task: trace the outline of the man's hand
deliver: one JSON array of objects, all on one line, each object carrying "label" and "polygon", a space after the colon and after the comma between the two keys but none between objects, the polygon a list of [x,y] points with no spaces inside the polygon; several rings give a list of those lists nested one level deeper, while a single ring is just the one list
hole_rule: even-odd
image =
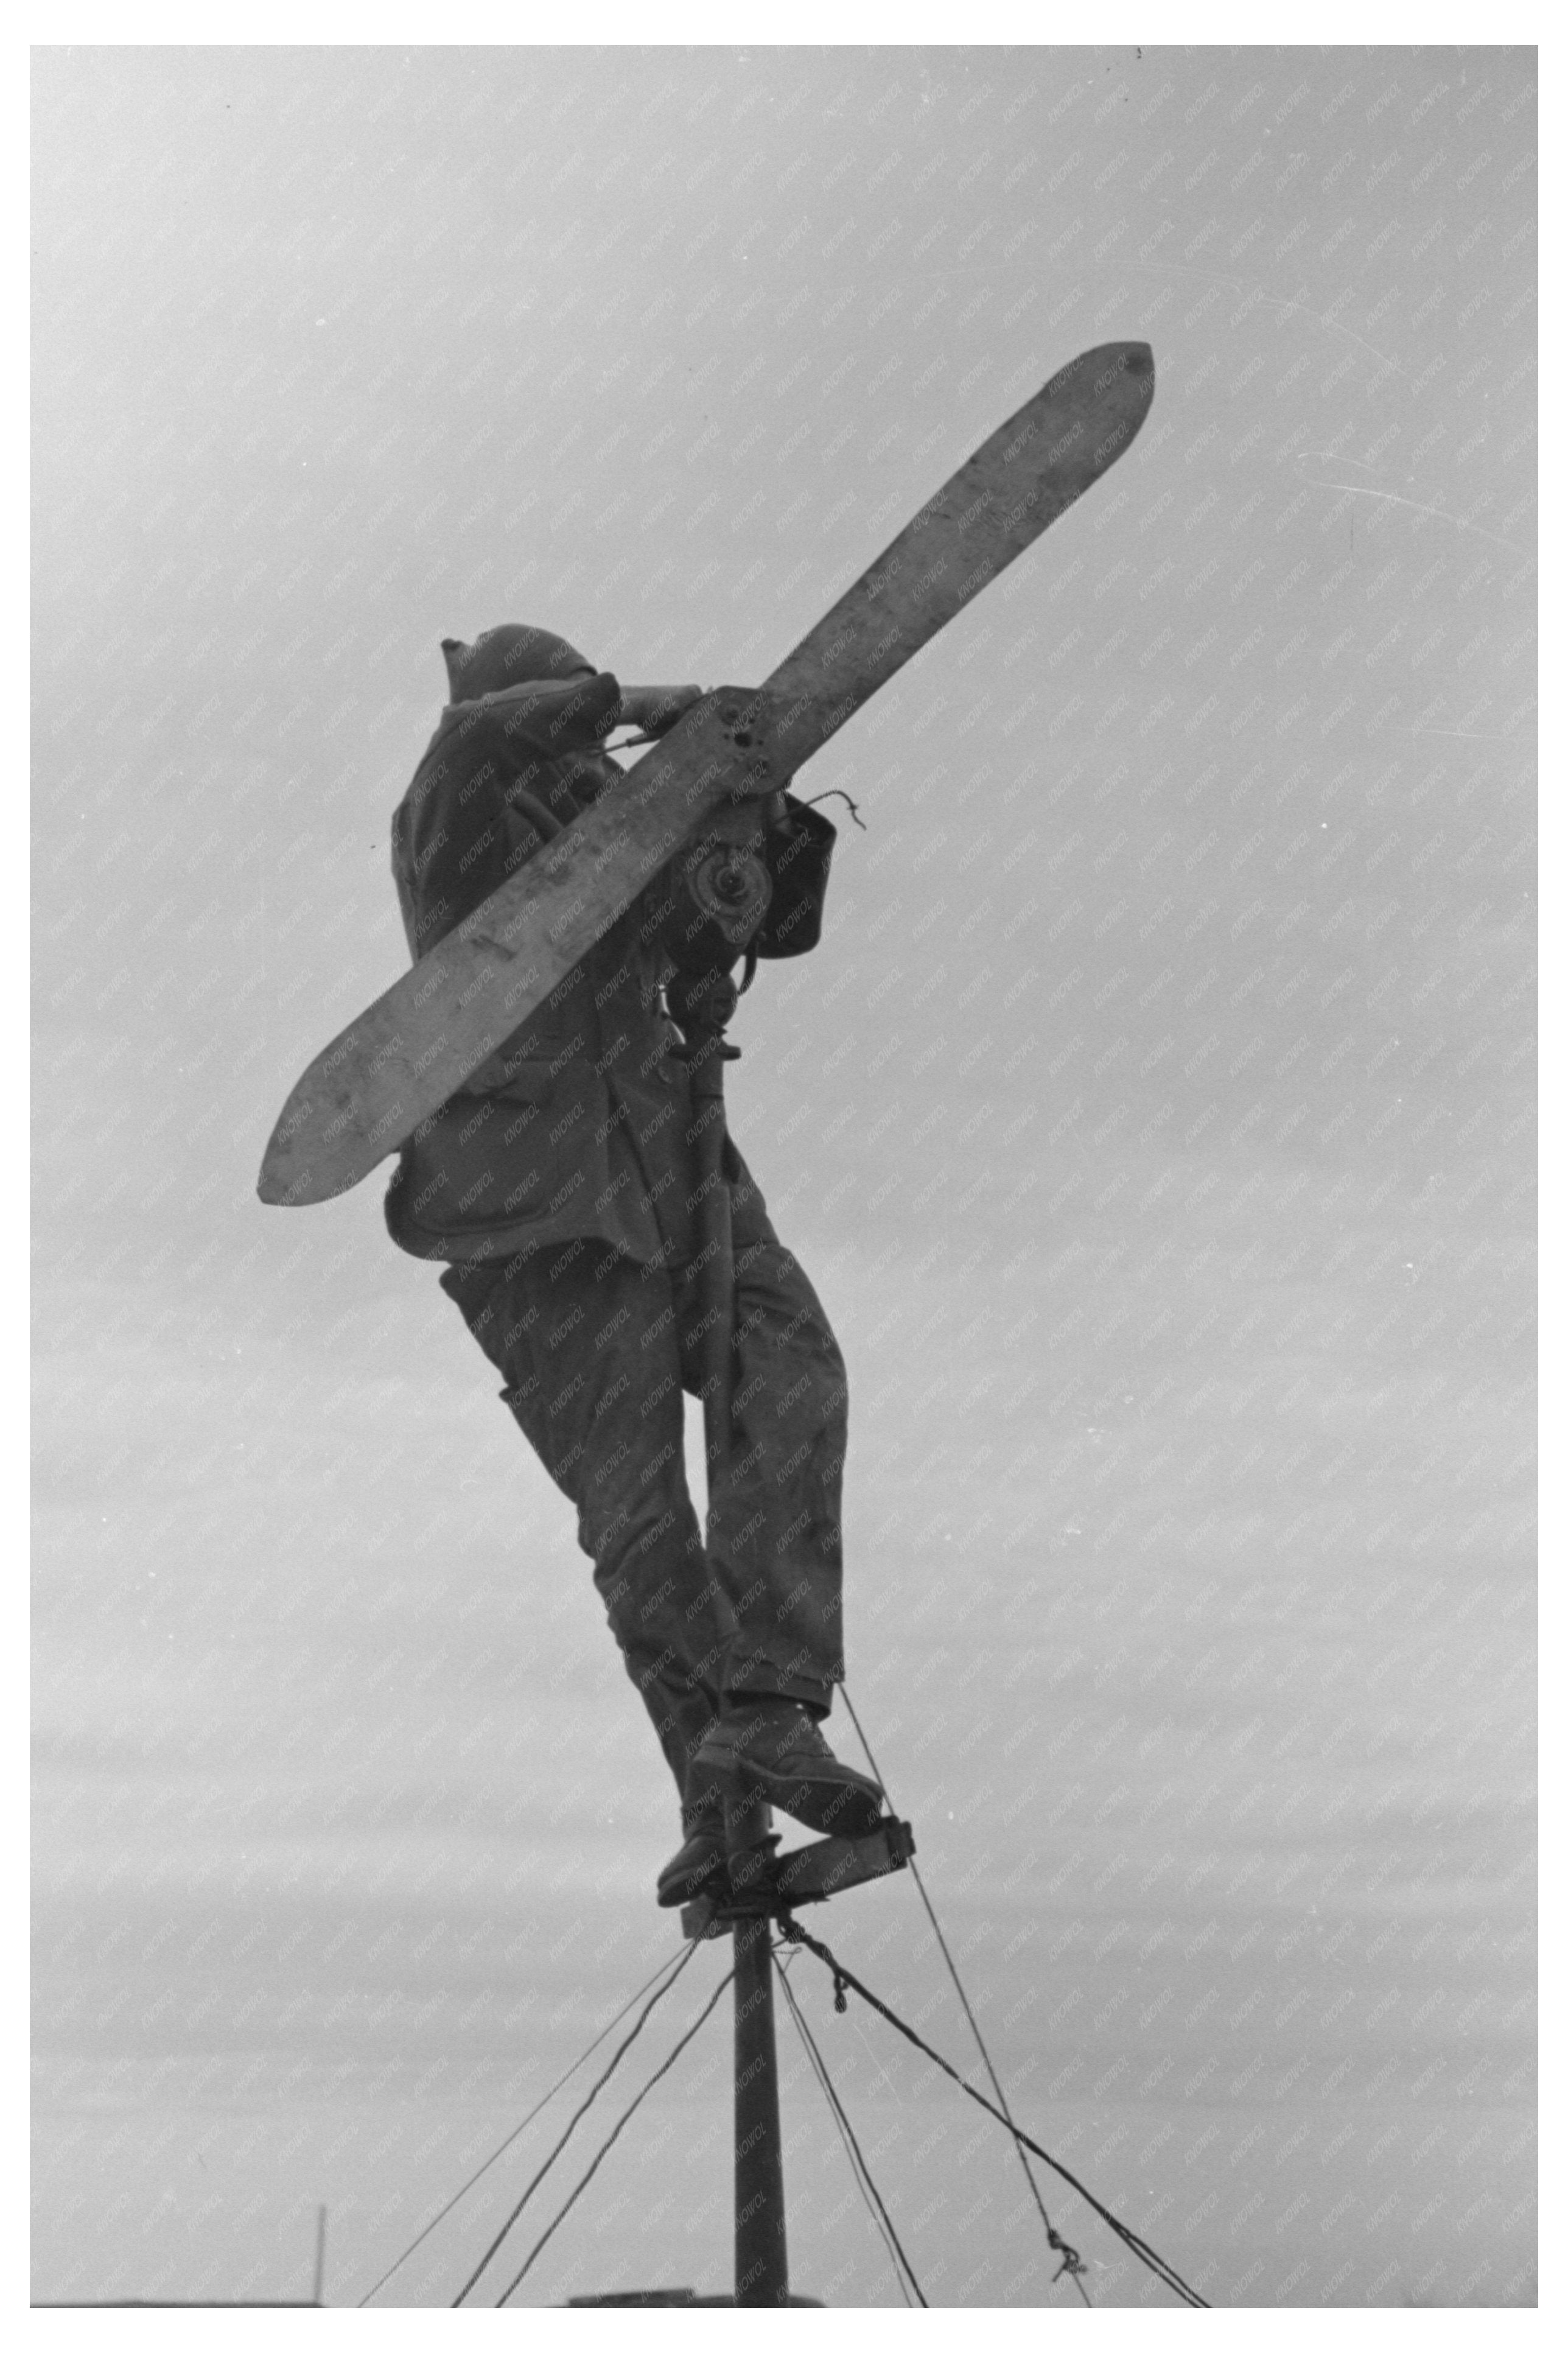
[{"label": "man's hand", "polygon": [[623,685],[615,724],[639,727],[647,737],[658,738],[668,733],[681,718],[702,697],[705,690],[696,685]]}]

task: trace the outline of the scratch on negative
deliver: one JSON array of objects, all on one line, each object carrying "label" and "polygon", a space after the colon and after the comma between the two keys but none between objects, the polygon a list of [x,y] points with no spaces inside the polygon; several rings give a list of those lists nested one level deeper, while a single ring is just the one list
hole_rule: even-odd
[{"label": "scratch on negative", "polygon": [[1300,452],[1297,459],[1298,477],[1310,488],[1364,496],[1403,505],[1418,513],[1429,514],[1500,546],[1514,555],[1528,558],[1528,552],[1505,538],[1435,504],[1415,501],[1406,496],[1365,484],[1323,479],[1306,474],[1302,469],[1315,460],[1338,465],[1360,461],[1329,458],[1328,453]]}]

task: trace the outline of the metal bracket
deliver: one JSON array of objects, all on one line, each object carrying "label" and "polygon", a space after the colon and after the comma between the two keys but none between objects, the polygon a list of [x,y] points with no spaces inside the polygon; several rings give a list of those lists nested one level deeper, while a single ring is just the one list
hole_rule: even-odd
[{"label": "metal bracket", "polygon": [[731,756],[740,755],[742,765],[730,783],[730,791],[737,799],[749,800],[784,789],[795,771],[781,744],[785,712],[777,697],[760,687],[720,686],[694,710],[705,729],[717,734]]}]

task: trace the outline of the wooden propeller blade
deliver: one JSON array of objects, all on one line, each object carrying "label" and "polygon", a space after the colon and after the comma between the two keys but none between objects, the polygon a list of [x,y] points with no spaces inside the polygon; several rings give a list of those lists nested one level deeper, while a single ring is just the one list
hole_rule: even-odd
[{"label": "wooden propeller blade", "polygon": [[727,687],[706,698],[606,796],[567,828],[349,1026],[306,1069],[284,1106],[266,1151],[258,1189],[263,1201],[289,1207],[325,1200],[350,1189],[411,1134],[547,997],[672,855],[734,794],[770,793],[786,781],[869,697],[1117,460],[1139,429],[1152,400],[1155,371],[1148,344],[1101,345],[1077,357],[977,450],[756,691]]}]

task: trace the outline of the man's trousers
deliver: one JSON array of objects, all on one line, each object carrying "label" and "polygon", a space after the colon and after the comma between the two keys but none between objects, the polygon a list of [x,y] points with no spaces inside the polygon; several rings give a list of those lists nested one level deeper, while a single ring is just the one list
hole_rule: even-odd
[{"label": "man's trousers", "polygon": [[841,1490],[847,1435],[847,1391],[842,1356],[812,1285],[773,1232],[760,1195],[737,1156],[731,1162],[735,1341],[730,1473],[711,1501],[706,1546],[689,1494],[684,1455],[684,1392],[700,1393],[701,1286],[689,1269],[645,1267],[599,1243],[584,1240],[490,1263],[449,1266],[440,1280],[507,1385],[500,1393],[555,1482],[577,1507],[579,1532],[629,1675],[643,1695],[678,1786],[724,1694],[783,1694],[825,1715],[843,1674]]}]

